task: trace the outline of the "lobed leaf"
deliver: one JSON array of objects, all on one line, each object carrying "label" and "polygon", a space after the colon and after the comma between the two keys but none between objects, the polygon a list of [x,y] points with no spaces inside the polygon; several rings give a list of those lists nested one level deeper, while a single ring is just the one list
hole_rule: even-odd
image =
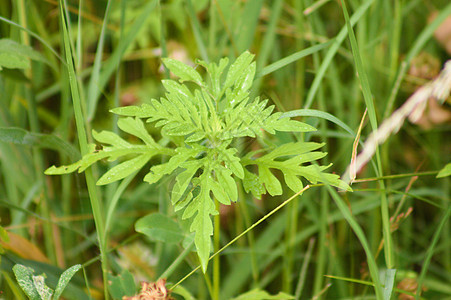
[{"label": "lobed leaf", "polygon": [[180,78],[181,81],[192,81],[200,85],[203,85],[203,81],[199,73],[192,68],[192,67],[185,64],[179,61],[169,58],[163,58],[162,60],[165,66],[175,75]]}]

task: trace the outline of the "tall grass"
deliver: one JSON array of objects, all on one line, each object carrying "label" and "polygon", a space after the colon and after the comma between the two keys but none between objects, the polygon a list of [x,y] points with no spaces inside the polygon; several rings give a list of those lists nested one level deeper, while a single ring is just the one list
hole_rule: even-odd
[{"label": "tall grass", "polygon": [[[0,0],[0,37],[31,48],[13,52],[0,48],[0,183],[1,225],[9,235],[0,245],[6,251],[1,257],[0,288],[5,299],[25,299],[11,271],[14,264],[20,263],[46,274],[50,286],[54,287],[61,271],[77,263],[83,264],[83,274],[76,274],[64,296],[71,299],[115,298],[119,286],[111,287],[127,277],[123,270],[128,270],[136,282],[167,278],[168,286],[179,297],[190,294],[196,299],[231,299],[254,289],[265,290],[272,295],[282,291],[299,299],[394,299],[403,294],[411,299],[445,299],[451,297],[450,218],[450,177],[436,178],[437,173],[450,161],[449,121],[435,124],[427,128],[407,122],[381,146],[372,161],[358,174],[352,186],[353,192],[338,192],[327,186],[309,186],[300,195],[285,194],[279,197],[264,196],[260,202],[239,187],[239,202],[231,208],[220,207],[221,215],[216,217],[213,261],[207,274],[202,274],[190,237],[181,244],[168,244],[136,233],[133,228],[137,218],[157,211],[185,226],[170,204],[171,178],[152,186],[142,181],[142,172],[138,172],[118,183],[103,187],[95,186],[96,178],[114,163],[100,163],[82,175],[44,176],[44,170],[52,164],[63,165],[76,161],[87,149],[92,129],[118,131],[115,116],[107,111],[119,105],[139,104],[164,95],[160,81],[170,75],[161,65],[161,57],[168,56],[194,63],[197,58],[212,62],[224,57],[235,58],[246,49],[256,53],[257,79],[253,94],[267,98],[288,116],[297,118],[316,127],[318,131],[301,135],[278,133],[274,139],[264,138],[255,143],[244,141],[236,147],[245,150],[300,140],[326,142],[328,155],[322,164],[333,163],[332,172],[343,174],[351,161],[354,143],[359,153],[364,142],[415,90],[439,73],[435,66],[442,66],[451,55],[434,39],[434,32],[451,14],[451,5],[446,1],[378,1],[370,0],[312,1],[308,0],[114,1],[46,1]],[[28,63],[25,67],[9,68],[14,59]],[[440,107],[449,113],[449,99]],[[412,66],[430,73],[415,73]]]}]

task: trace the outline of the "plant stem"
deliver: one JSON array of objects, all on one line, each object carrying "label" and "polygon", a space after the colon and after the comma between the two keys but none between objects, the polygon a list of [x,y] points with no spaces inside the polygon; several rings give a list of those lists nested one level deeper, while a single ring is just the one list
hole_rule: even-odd
[{"label": "plant stem", "polygon": [[[212,295],[214,300],[219,300],[220,278],[220,263],[219,256],[215,256],[213,262],[213,295]],[[214,216],[214,250],[215,254],[218,250],[219,252],[220,242],[220,216],[219,212],[220,206],[219,202],[215,199],[214,198],[216,209],[218,213],[218,214]]]}]

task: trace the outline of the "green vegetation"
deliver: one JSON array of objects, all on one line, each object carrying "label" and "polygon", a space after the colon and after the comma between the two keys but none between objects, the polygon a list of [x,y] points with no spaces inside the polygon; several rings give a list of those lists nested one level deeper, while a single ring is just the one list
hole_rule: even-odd
[{"label": "green vegetation", "polygon": [[49,1],[0,0],[0,206],[0,289],[5,299],[91,299],[121,299],[144,291],[178,299],[439,299],[451,298],[450,178],[450,115],[451,63],[440,73],[451,51],[442,23],[450,21],[451,5],[446,1],[360,1],[256,0],[90,1]]}]

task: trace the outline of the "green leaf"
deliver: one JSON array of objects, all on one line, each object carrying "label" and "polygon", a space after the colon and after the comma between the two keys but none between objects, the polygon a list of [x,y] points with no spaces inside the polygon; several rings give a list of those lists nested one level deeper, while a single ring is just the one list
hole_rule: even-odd
[{"label": "green leaf", "polygon": [[154,155],[158,153],[158,151],[152,151],[147,151],[149,152],[138,156],[134,158],[123,162],[119,164],[112,168],[108,171],[97,181],[97,185],[104,185],[120,180],[141,169]]},{"label": "green leaf", "polygon": [[303,184],[298,177],[301,176],[305,178],[309,181],[314,184],[321,182],[346,190],[351,190],[349,186],[344,182],[340,180],[338,175],[323,172],[328,166],[309,165],[305,166],[301,164],[312,162],[325,156],[326,153],[314,151],[325,144],[310,142],[300,142],[296,143],[288,143],[280,146],[267,154],[252,160],[252,152],[241,160],[244,166],[254,164],[258,165],[259,174],[261,182],[265,184],[266,190],[272,195],[280,195],[282,192],[279,180],[271,173],[270,169],[278,169],[284,174],[284,178],[287,185],[292,191],[297,192],[303,188]]},{"label": "green leaf", "polygon": [[144,177],[144,181],[148,182],[150,184],[154,183],[158,181],[165,175],[170,174],[182,165],[186,161],[190,158],[194,158],[200,151],[199,147],[194,147],[191,149],[180,147],[175,150],[176,155],[172,156],[168,162],[163,164],[157,165],[152,167],[150,172]]},{"label": "green leaf", "polygon": [[12,40],[8,39],[0,39],[0,71],[4,67],[11,69],[25,69],[30,68],[30,63],[29,59],[43,62],[48,63],[48,62],[40,52],[34,50],[30,47],[25,45],[20,44]]},{"label": "green leaf", "polygon": [[198,84],[199,85],[203,85],[203,81],[199,73],[192,68],[192,67],[185,64],[179,61],[169,58],[163,58],[162,60],[165,66],[175,75],[180,78],[181,81],[192,81]]},{"label": "green leaf", "polygon": [[[211,236],[213,233],[213,226],[210,215],[214,215],[217,214],[214,203],[210,197],[210,187],[205,184],[200,185],[200,193],[188,204],[182,217],[184,219],[191,218],[195,213],[195,215],[190,227],[190,231],[195,233],[195,244],[201,264],[203,272],[206,273],[211,246]],[[204,177],[203,180],[201,178],[201,183],[206,183],[207,182]]]},{"label": "green leaf", "polygon": [[137,137],[141,139],[146,145],[154,147],[157,147],[157,145],[153,139],[148,133],[144,126],[143,122],[138,118],[123,118],[118,120],[118,126],[121,130]]},{"label": "green leaf", "polygon": [[259,176],[262,183],[264,183],[265,187],[269,194],[273,196],[282,194],[282,187],[278,179],[273,175],[269,169],[263,165],[259,165]]},{"label": "green leaf", "polygon": [[223,161],[226,167],[231,170],[233,174],[237,176],[238,178],[243,179],[244,177],[244,170],[240,162],[240,158],[236,156],[237,150],[238,149],[232,148],[228,149],[225,149],[220,152],[220,156],[217,160]]},{"label": "green leaf", "polygon": [[255,75],[255,69],[256,67],[255,62],[253,62],[254,55],[246,51],[238,57],[235,61],[230,67],[227,74],[226,80],[223,86],[223,91],[235,85],[235,92],[241,91],[242,92],[247,92],[250,88],[253,82]]},{"label": "green leaf", "polygon": [[12,269],[15,275],[17,281],[19,285],[28,297],[32,300],[41,300],[41,298],[33,281],[33,276],[34,270],[28,267],[19,264],[15,264]]},{"label": "green leaf", "polygon": [[83,267],[79,264],[78,264],[69,268],[62,273],[58,281],[58,283],[55,290],[54,299],[59,299],[59,298],[62,294],[64,290],[72,278],[78,270],[79,270]]},{"label": "green leaf", "polygon": [[444,168],[440,170],[441,171],[437,174],[436,178],[441,178],[446,177],[451,175],[451,163],[448,163]]},{"label": "green leaf", "polygon": [[232,299],[235,300],[267,300],[271,299],[278,300],[284,300],[295,299],[295,297],[285,293],[281,292],[280,292],[276,295],[271,295],[267,292],[263,290],[258,289],[254,289],[239,296],[235,298]]},{"label": "green leaf", "polygon": [[37,276],[32,276],[33,283],[40,297],[40,299],[45,300],[51,300],[52,296],[53,290],[48,287],[45,283],[45,278],[43,275],[39,275]]},{"label": "green leaf", "polygon": [[251,192],[255,198],[260,199],[261,199],[261,195],[266,193],[266,191],[260,179],[256,174],[252,173],[245,169],[244,168],[244,173],[243,186],[245,190],[247,193]]},{"label": "green leaf", "polygon": [[232,176],[232,172],[228,169],[220,165],[218,165],[214,170],[218,183],[221,185],[225,192],[227,192],[228,196],[232,202],[236,202],[238,199],[238,194],[237,187],[235,181]]},{"label": "green leaf", "polygon": [[108,279],[110,283],[108,287],[112,297],[115,299],[121,299],[125,296],[130,296],[130,297],[135,295],[137,290],[136,284],[132,274],[126,269],[123,269],[120,275],[116,276],[112,276],[111,274],[108,274]]},{"label": "green leaf", "polygon": [[184,235],[180,227],[177,222],[165,215],[158,213],[153,213],[139,219],[135,224],[135,230],[147,236],[152,240],[175,244],[180,242],[184,239]]},{"label": "green leaf", "polygon": [[[97,150],[94,144],[89,144],[89,152],[83,156],[81,160],[70,165],[58,167],[52,166],[45,171],[45,174],[50,175],[68,174],[75,171],[82,172],[96,162],[106,158],[110,161],[116,160],[120,157],[126,157],[125,161],[117,165],[108,171],[98,180],[97,185],[103,185],[108,184],[124,178],[140,169],[154,156],[160,154],[172,154],[173,150],[162,147],[154,141],[145,128],[143,122],[137,118],[125,118],[118,121],[119,128],[126,132],[134,135],[144,141],[145,145],[137,145],[129,143],[121,138],[115,133],[108,131],[103,131],[99,133],[93,130],[93,136],[96,140],[105,144],[109,144],[111,146],[104,146],[102,150]],[[128,156],[136,156],[132,158]]]},{"label": "green leaf", "polygon": [[171,201],[173,205],[177,203],[185,193],[186,190],[191,181],[191,180],[197,171],[202,166],[200,162],[192,161],[188,162],[183,163],[181,167],[186,169],[186,170],[180,173],[176,178],[176,182],[172,190],[171,199]]},{"label": "green leaf", "polygon": [[394,284],[395,283],[396,269],[388,269],[383,273],[385,273],[384,288],[383,292],[384,300],[390,300],[392,295]]}]

